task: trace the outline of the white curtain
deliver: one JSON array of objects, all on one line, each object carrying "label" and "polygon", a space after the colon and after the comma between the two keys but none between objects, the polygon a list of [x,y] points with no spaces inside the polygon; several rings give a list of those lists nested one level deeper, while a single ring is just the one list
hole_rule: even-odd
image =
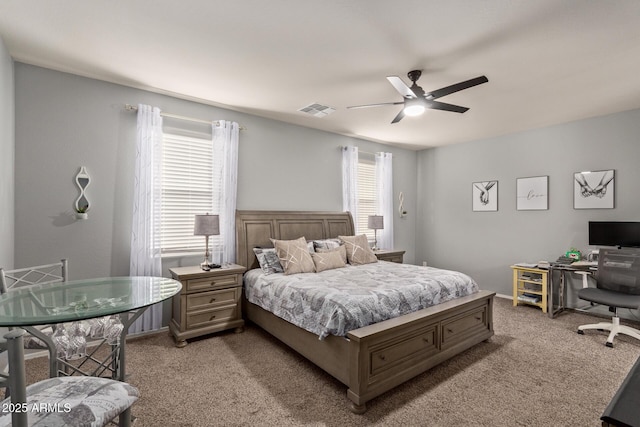
[{"label": "white curtain", "polygon": [[[160,231],[161,223],[162,120],[159,108],[140,104],[137,113],[137,134],[135,154],[134,191],[130,265],[130,276],[162,276]],[[141,317],[134,322],[129,331],[132,333],[158,329],[162,326],[162,304],[158,303],[148,308]],[[149,292],[149,289],[139,289],[140,293]]]},{"label": "white curtain", "polygon": [[227,262],[231,263],[235,262],[236,243],[235,224],[235,215],[237,195],[237,175],[239,132],[239,125],[235,122],[221,120],[214,124],[212,129],[213,137],[214,179],[222,183],[221,190],[218,194],[214,194],[214,203],[219,209],[220,230],[219,245],[215,245],[212,254],[213,262],[221,265]]},{"label": "white curtain", "polygon": [[358,206],[358,179],[358,147],[354,146],[349,146],[347,147],[343,147],[342,156],[342,184],[343,206],[343,210],[351,213],[354,223],[355,234],[359,233],[358,232],[357,222],[358,218]]},{"label": "white curtain", "polygon": [[383,249],[394,249],[393,232],[393,189],[392,166],[392,153],[377,152],[375,156],[376,188],[377,212],[384,217],[383,224],[384,228],[378,233],[378,246]]}]

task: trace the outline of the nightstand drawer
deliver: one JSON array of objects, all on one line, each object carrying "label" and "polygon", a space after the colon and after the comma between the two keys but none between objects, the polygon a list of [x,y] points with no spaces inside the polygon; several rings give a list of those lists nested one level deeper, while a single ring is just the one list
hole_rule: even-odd
[{"label": "nightstand drawer", "polygon": [[239,286],[238,282],[237,275],[218,275],[206,278],[194,279],[187,280],[186,288],[187,292],[200,291],[217,288],[237,285]]},{"label": "nightstand drawer", "polygon": [[216,309],[187,313],[186,318],[186,324],[187,328],[199,328],[213,325],[219,323],[238,318],[237,317],[238,304],[235,305]]},{"label": "nightstand drawer", "polygon": [[211,291],[191,294],[187,295],[187,312],[195,311],[217,307],[223,305],[235,304],[238,301],[239,295],[238,295],[240,288],[234,288],[226,289],[215,291]]}]

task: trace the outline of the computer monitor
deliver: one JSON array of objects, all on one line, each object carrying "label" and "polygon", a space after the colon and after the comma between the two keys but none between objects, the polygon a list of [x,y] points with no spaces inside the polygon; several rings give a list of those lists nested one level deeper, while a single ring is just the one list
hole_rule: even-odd
[{"label": "computer monitor", "polygon": [[640,222],[602,221],[589,221],[589,246],[606,246],[629,247],[640,247]]}]

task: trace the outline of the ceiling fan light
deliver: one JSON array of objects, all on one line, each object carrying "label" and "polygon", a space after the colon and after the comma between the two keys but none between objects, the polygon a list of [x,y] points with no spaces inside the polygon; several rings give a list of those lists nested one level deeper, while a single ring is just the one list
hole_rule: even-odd
[{"label": "ceiling fan light", "polygon": [[412,104],[414,105],[409,105],[405,106],[404,111],[405,115],[410,116],[418,116],[424,113],[425,109],[424,105],[418,104]]}]

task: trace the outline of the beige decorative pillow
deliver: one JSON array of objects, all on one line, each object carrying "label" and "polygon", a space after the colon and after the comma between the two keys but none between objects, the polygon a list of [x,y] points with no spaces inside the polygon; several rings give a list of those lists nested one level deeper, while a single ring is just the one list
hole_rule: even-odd
[{"label": "beige decorative pillow", "polygon": [[345,267],[346,264],[341,255],[339,251],[333,250],[334,251],[312,253],[311,255],[315,266],[316,272],[320,272],[326,270]]},{"label": "beige decorative pillow", "polygon": [[353,265],[359,265],[377,262],[377,258],[369,245],[366,235],[362,234],[363,235],[351,236],[338,236],[345,244],[348,262]]},{"label": "beige decorative pillow", "polygon": [[348,263],[347,262],[347,256],[346,249],[345,245],[341,245],[339,246],[331,249],[323,248],[318,248],[316,249],[316,253],[324,253],[335,252],[339,253],[344,264]]},{"label": "beige decorative pillow", "polygon": [[280,262],[283,267],[285,275],[289,275],[299,273],[315,272],[315,266],[312,258],[305,237],[300,238],[295,240],[280,240],[270,239],[273,243]]}]

